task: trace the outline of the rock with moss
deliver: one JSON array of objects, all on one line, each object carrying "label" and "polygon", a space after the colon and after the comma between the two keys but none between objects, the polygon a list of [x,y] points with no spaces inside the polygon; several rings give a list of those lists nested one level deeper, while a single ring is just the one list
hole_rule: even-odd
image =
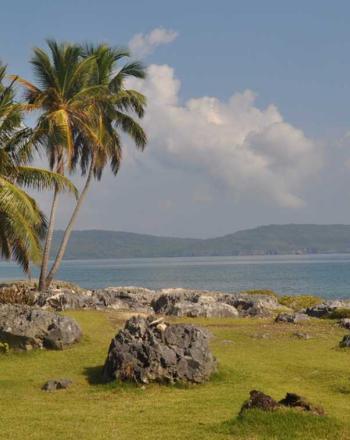
[{"label": "rock with moss", "polygon": [[275,322],[280,323],[291,323],[296,324],[304,322],[310,319],[309,316],[303,313],[280,313],[275,317]]},{"label": "rock with moss", "polygon": [[24,305],[0,304],[0,342],[8,344],[10,348],[16,349],[27,350],[38,348],[56,349],[61,350],[79,341],[82,337],[82,333],[80,328],[76,321],[68,317],[64,317],[55,313]]},{"label": "rock with moss", "polygon": [[193,325],[177,324],[168,324],[160,318],[152,317],[145,318],[138,316],[128,320],[122,330],[112,339],[103,371],[103,376],[106,381],[111,381],[117,379],[124,381],[132,381],[138,383],[147,383],[152,382],[167,383],[184,382],[201,383],[209,379],[216,368],[216,361],[209,348],[207,332]]}]

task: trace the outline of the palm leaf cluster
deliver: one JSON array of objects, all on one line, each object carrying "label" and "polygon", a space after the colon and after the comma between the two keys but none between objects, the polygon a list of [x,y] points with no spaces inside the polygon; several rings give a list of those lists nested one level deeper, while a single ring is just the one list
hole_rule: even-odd
[{"label": "palm leaf cluster", "polygon": [[14,97],[13,82],[5,87],[4,82],[6,70],[4,66],[0,66],[0,251],[3,257],[16,260],[28,272],[30,262],[40,262],[41,254],[41,241],[46,231],[46,221],[35,200],[24,191],[23,187],[41,190],[56,187],[61,191],[66,190],[75,192],[76,190],[69,180],[47,170],[26,166],[32,158],[32,145],[30,141],[32,132],[22,124],[22,110],[21,105],[15,102]]}]

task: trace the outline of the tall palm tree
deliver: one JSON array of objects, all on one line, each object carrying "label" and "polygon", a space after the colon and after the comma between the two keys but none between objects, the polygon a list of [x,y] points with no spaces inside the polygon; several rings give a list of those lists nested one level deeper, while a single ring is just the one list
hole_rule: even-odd
[{"label": "tall palm tree", "polygon": [[[90,78],[95,67],[95,60],[91,57],[82,58],[82,50],[79,46],[71,44],[58,44],[54,41],[48,40],[49,54],[39,48],[34,49],[34,53],[31,61],[34,71],[36,85],[19,77],[18,81],[25,87],[26,111],[36,110],[40,113],[34,131],[33,142],[36,144],[40,143],[46,151],[48,157],[50,169],[62,175],[72,170],[72,159],[75,154],[74,150],[75,138],[78,132],[84,133],[88,137],[89,126],[87,118],[86,106],[92,103],[98,92],[103,93],[101,89],[91,86]],[[55,187],[54,191],[45,243],[39,281],[40,290],[45,289],[48,269],[48,264],[52,241],[58,201],[59,190]]]},{"label": "tall palm tree", "polygon": [[83,56],[85,60],[95,59],[95,67],[92,71],[90,83],[93,90],[100,90],[100,95],[86,107],[90,130],[78,130],[75,140],[72,162],[73,169],[79,164],[83,175],[87,175],[84,186],[63,236],[57,255],[47,278],[47,284],[50,284],[60,265],[64,255],[72,230],[93,178],[101,179],[103,170],[109,162],[112,173],[116,175],[119,169],[122,157],[122,145],[120,137],[120,131],[128,135],[133,141],[138,149],[143,151],[147,142],[147,138],[143,129],[131,115],[135,114],[138,118],[143,118],[146,99],[141,93],[125,87],[125,81],[130,77],[145,78],[145,67],[139,62],[126,63],[118,69],[118,62],[124,58],[131,56],[127,50],[115,48],[102,44],[97,46],[85,46]]},{"label": "tall palm tree", "polygon": [[143,149],[146,143],[146,136],[139,124],[128,113],[133,110],[138,117],[142,117],[146,98],[135,91],[125,89],[124,80],[130,76],[144,78],[144,68],[138,63],[134,62],[126,64],[118,70],[117,61],[129,55],[127,51],[113,49],[103,45],[96,47],[80,47],[70,44],[59,44],[53,41],[48,41],[49,53],[41,49],[35,49],[32,61],[37,85],[19,79],[26,90],[27,110],[40,110],[40,116],[35,128],[35,141],[45,146],[48,155],[51,168],[62,174],[74,171],[79,165],[86,178],[85,183],[63,237],[57,256],[48,275],[48,264],[58,199],[58,191],[54,193],[44,251],[40,277],[40,289],[47,288],[58,269],[64,254],[72,230],[93,178],[100,179],[105,166],[109,161],[114,175],[118,171],[121,159],[121,145],[119,129],[131,136],[139,148]]},{"label": "tall palm tree", "polygon": [[41,258],[41,241],[46,228],[46,220],[35,201],[20,187],[24,186],[40,190],[50,188],[57,187],[59,191],[66,190],[76,193],[76,189],[68,179],[46,170],[25,165],[32,157],[32,145],[30,141],[31,130],[23,126],[21,105],[14,101],[13,81],[9,86],[5,87],[4,82],[6,67],[0,65],[0,253],[7,259],[15,259],[22,267],[26,273],[29,269],[30,262],[38,263]]}]

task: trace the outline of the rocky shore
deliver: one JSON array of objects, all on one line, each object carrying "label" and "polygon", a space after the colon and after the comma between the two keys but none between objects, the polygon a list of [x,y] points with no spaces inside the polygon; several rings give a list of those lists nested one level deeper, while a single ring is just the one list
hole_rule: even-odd
[{"label": "rocky shore", "polygon": [[[334,317],[338,312],[350,310],[350,300],[325,300],[319,299],[315,304],[304,307],[288,307],[280,297],[272,292],[264,291],[255,291],[234,293],[177,288],[154,290],[141,287],[128,286],[112,287],[93,290],[85,289],[71,283],[60,281],[53,283],[51,288],[45,292],[39,292],[34,282],[20,281],[0,285],[0,304],[23,304],[56,311],[84,309],[103,310],[110,309],[142,314],[157,314],[182,317],[264,317],[273,316],[279,313],[296,314],[300,313],[313,317],[321,318]],[[290,316],[286,321],[294,322]]]}]

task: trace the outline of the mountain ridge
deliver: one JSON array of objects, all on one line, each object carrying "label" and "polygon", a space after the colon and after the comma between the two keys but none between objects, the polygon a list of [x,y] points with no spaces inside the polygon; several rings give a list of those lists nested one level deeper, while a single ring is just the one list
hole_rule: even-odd
[{"label": "mountain ridge", "polygon": [[[272,255],[301,254],[336,253],[350,253],[350,225],[340,224],[323,225],[313,224],[295,224],[291,223],[282,225],[278,224],[265,225],[243,230],[217,237],[207,238],[182,238],[121,231],[102,230],[96,229],[73,231],[64,259],[92,259],[117,258],[168,257],[207,256]],[[52,256],[57,250],[63,231],[57,229],[54,234]]]}]

